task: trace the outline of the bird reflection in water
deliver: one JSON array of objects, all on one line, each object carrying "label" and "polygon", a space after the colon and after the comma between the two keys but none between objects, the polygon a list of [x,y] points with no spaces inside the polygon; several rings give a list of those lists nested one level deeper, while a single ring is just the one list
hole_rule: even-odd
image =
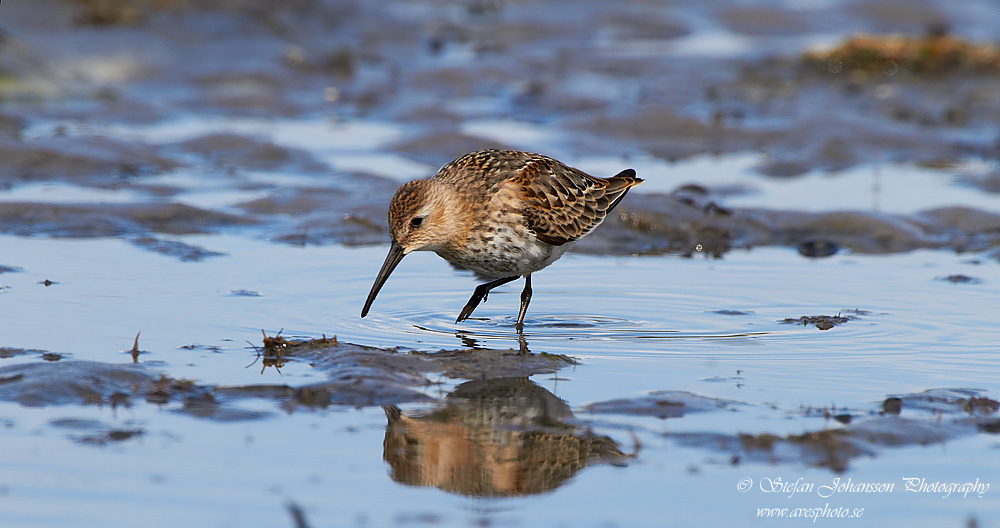
[{"label": "bird reflection in water", "polygon": [[634,454],[625,454],[616,441],[565,422],[574,418],[568,405],[549,391],[525,378],[502,378],[466,382],[449,394],[443,407],[419,416],[406,416],[395,406],[384,407],[388,421],[384,443],[384,458],[391,468],[391,478],[398,483],[417,486],[433,486],[448,492],[469,496],[494,497],[531,495],[553,490],[588,466],[599,464],[626,466]]}]

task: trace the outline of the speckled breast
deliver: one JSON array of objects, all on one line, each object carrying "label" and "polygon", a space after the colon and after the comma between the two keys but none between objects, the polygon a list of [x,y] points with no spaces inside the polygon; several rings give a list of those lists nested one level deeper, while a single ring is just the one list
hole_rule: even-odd
[{"label": "speckled breast", "polygon": [[478,232],[468,240],[462,251],[440,250],[437,254],[449,261],[471,270],[498,278],[522,275],[541,270],[559,258],[571,244],[553,246],[537,240],[527,227],[517,224],[501,224]]}]

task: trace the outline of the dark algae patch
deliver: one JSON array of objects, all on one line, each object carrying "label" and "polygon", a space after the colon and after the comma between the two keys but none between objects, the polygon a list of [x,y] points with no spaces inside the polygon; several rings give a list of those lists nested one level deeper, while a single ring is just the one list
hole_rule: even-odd
[{"label": "dark algae patch", "polygon": [[982,282],[981,279],[962,274],[955,274],[942,277],[938,277],[937,280],[954,284],[978,284]]},{"label": "dark algae patch", "polygon": [[855,310],[854,313],[849,313],[845,315],[839,314],[832,316],[825,315],[809,316],[803,316],[796,318],[786,318],[780,321],[782,324],[799,324],[803,326],[812,325],[821,330],[828,330],[834,327],[858,318],[858,316],[868,313],[861,310]]},{"label": "dark algae patch", "polygon": [[820,330],[828,330],[840,324],[846,323],[851,318],[843,316],[830,316],[820,315],[818,316],[802,316],[798,318],[786,318],[780,322],[787,324],[813,325]]}]

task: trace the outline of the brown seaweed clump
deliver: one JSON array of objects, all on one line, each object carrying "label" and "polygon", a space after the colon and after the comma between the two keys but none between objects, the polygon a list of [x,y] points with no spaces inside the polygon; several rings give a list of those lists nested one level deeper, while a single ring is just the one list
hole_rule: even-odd
[{"label": "brown seaweed clump", "polygon": [[861,310],[854,310],[853,314],[843,315],[839,313],[834,316],[821,315],[815,316],[803,316],[796,318],[786,318],[778,322],[785,324],[800,324],[804,326],[811,324],[820,330],[829,330],[835,326],[840,325],[857,318],[857,315],[863,315],[868,313]]},{"label": "brown seaweed clump", "polygon": [[882,73],[890,76],[902,71],[917,75],[939,75],[957,73],[1000,74],[1000,47],[992,44],[975,44],[947,34],[942,30],[932,30],[926,36],[918,37],[899,35],[880,35],[858,34],[830,51],[805,53],[802,58],[805,65],[825,69],[834,74],[845,73],[864,79]]}]

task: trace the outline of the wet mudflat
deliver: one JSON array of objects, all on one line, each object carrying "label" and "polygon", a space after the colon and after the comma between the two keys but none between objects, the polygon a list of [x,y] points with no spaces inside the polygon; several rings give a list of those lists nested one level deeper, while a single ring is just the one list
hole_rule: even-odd
[{"label": "wet mudflat", "polygon": [[[35,1],[0,6],[0,463],[0,523],[4,526],[677,526],[787,522],[776,516],[874,526],[986,526],[1000,515],[996,434],[1000,431],[996,299],[1000,297],[999,96],[996,7],[986,2],[878,2],[769,7],[578,3],[573,5],[496,2],[373,3],[298,1],[264,10],[252,3]],[[468,322],[453,322],[478,280],[433,255],[413,254],[393,274],[366,320],[357,316],[386,249],[385,206],[395,188],[470,150],[499,146],[539,151],[604,177],[631,166],[645,179],[603,226],[536,279],[523,337],[514,333],[518,287],[496,289]]]}]

